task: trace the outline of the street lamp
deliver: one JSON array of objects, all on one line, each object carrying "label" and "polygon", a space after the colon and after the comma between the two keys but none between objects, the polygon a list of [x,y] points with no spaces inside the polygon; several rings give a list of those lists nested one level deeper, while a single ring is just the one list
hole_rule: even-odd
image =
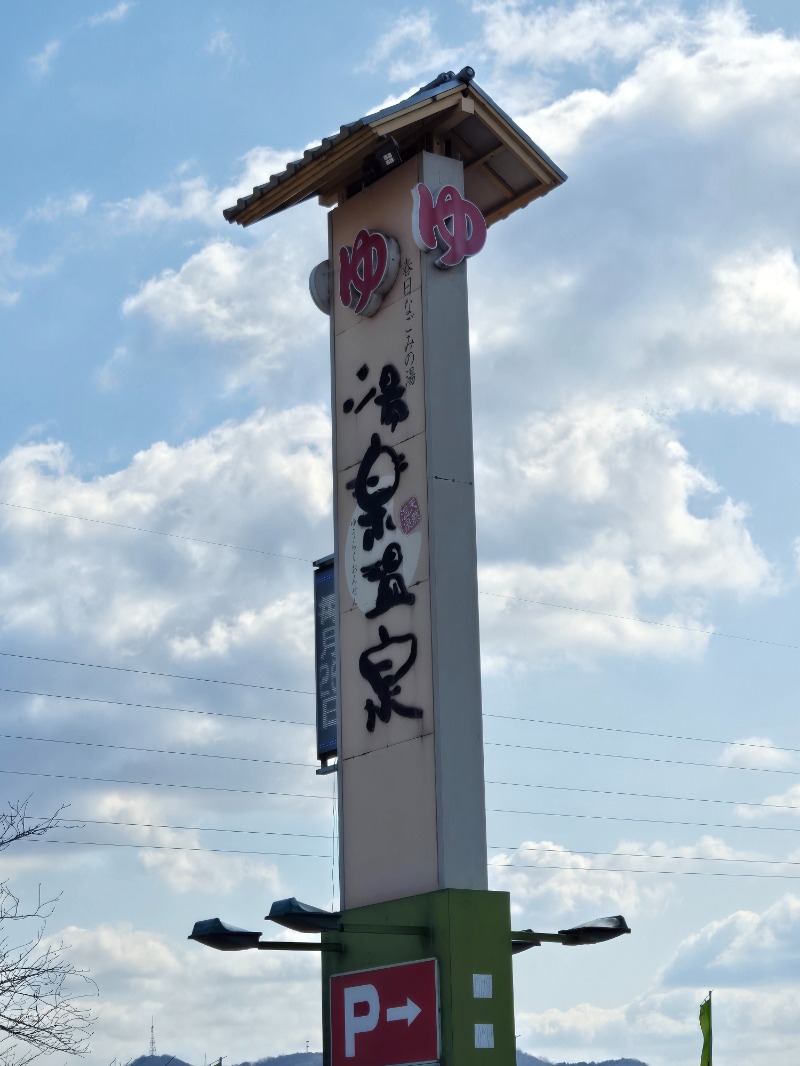
[{"label": "street lamp", "polygon": [[[429,931],[428,927],[405,925],[361,924],[343,923],[341,912],[329,912],[301,902],[292,897],[274,902],[266,918],[284,927],[300,933],[349,932],[407,935],[426,935]],[[253,949],[339,952],[343,950],[342,943],[297,941],[261,941],[262,932],[242,929],[216,918],[196,921],[188,938],[209,947],[223,951],[237,951]]]},{"label": "street lamp", "polygon": [[284,927],[297,932],[319,933],[328,932],[350,932],[407,935],[427,935],[430,931],[428,927],[407,925],[366,924],[362,923],[343,922],[341,912],[330,912],[299,901],[293,897],[273,902],[266,918]]},{"label": "street lamp", "polygon": [[581,946],[602,943],[624,934],[630,934],[631,930],[623,916],[619,915],[597,919],[569,929],[560,930],[556,933],[542,933],[531,930],[512,931],[512,954],[516,954],[544,943],[557,943],[567,946]]},{"label": "street lamp", "polygon": [[261,941],[261,932],[241,929],[217,918],[195,921],[191,935],[187,938],[220,951],[237,951],[253,949],[264,950],[329,951],[341,951],[341,944],[325,944],[317,942],[277,941]]},{"label": "street lamp", "polygon": [[[426,936],[431,930],[424,926],[343,923],[341,912],[329,912],[291,898],[273,902],[267,919],[296,932],[305,933],[344,932]],[[187,938],[221,951],[262,950],[342,951],[342,943],[295,941],[261,941],[262,932],[242,929],[215,918],[195,922],[192,932]],[[529,929],[511,932],[511,954],[517,954],[544,943],[557,943],[567,946],[578,946],[602,943],[631,932],[624,916],[619,915],[594,920],[556,933],[541,933]]]}]

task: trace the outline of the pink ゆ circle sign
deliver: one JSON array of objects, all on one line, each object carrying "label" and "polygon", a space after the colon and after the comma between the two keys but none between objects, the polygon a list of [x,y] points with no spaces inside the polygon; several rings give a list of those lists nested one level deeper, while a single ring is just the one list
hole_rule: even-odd
[{"label": "pink \u3086 circle sign", "polygon": [[373,317],[380,308],[384,295],[389,292],[396,279],[400,263],[400,252],[398,243],[394,238],[362,229],[357,235],[351,249],[343,245],[338,252],[340,269],[339,292],[343,307],[350,308],[357,314],[366,317]]},{"label": "pink \u3086 circle sign", "polygon": [[420,183],[413,188],[412,235],[417,246],[424,251],[440,250],[444,253],[436,259],[435,265],[442,268],[455,267],[465,259],[480,252],[486,242],[487,230],[486,222],[478,206],[465,199],[454,186],[445,186],[434,196],[426,185]]}]

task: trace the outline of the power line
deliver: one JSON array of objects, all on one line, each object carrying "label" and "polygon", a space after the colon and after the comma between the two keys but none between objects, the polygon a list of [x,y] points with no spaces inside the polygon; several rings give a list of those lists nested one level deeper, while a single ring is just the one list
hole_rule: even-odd
[{"label": "power line", "polygon": [[[120,779],[0,769],[0,773],[12,775],[100,783],[123,784],[147,787],[159,787],[219,792],[231,794],[259,795],[286,798],[316,799],[330,801],[332,797],[315,794],[302,794],[277,791],[242,789],[168,782],[151,782]],[[800,832],[800,827],[781,827],[701,822],[573,813],[525,811],[509,809],[486,808],[488,813],[498,813],[524,815],[535,817],[553,817],[586,819],[613,822],[631,822],[648,824],[677,825],[696,827],[741,829],[755,831]]]},{"label": "power line", "polygon": [[17,509],[30,511],[56,517],[143,533],[205,545],[219,547],[295,561],[306,562],[312,562],[313,560],[257,548],[243,546],[231,543],[212,541],[185,535],[147,528],[134,526],[116,522],[63,513],[27,505],[4,501],[0,501],[0,505]]},{"label": "power line", "polygon": [[800,827],[781,827],[754,825],[747,825],[724,823],[712,823],[684,820],[675,820],[622,816],[559,812],[527,811],[508,809],[487,808],[487,813],[496,813],[522,815],[533,817],[571,818],[609,822],[618,822],[663,825],[673,825],[689,827],[735,829],[754,831],[771,831],[796,833],[800,832]]},{"label": "power line", "polygon": [[[666,622],[554,602],[479,590],[479,595],[548,608],[587,614],[600,617],[671,629],[706,637],[719,637],[793,650],[800,650],[800,645],[714,630],[707,630]],[[69,514],[1,500],[0,505],[66,519],[80,521],[170,538],[211,546],[219,547],[306,563],[311,563],[313,559],[225,542],[217,542],[194,537],[104,520]]]},{"label": "power line", "polygon": [[140,675],[161,677],[248,688],[260,690],[314,696],[314,692],[253,683],[246,683],[238,681],[205,678],[201,677],[111,665],[80,662],[26,654],[0,651],[0,656],[43,662],[119,672],[131,673]]},{"label": "power line", "polygon": [[[110,750],[186,757],[203,758],[259,764],[291,766],[303,768],[313,768],[317,763],[312,763],[203,752],[194,752],[98,742],[71,739],[38,737],[0,733],[0,738],[19,741],[77,746]],[[546,747],[486,742],[487,746],[604,758],[611,758],[652,763],[696,767],[787,774],[798,777],[798,772],[783,770],[752,767],[728,766],[672,759],[611,753],[576,751]]]},{"label": "power line", "polygon": [[305,798],[329,801],[331,797],[327,795],[311,794],[301,794],[277,791],[241,789],[214,786],[167,782],[158,782],[136,781],[124,779],[96,777],[50,773],[13,770],[0,768],[0,773],[12,775],[100,783],[123,784],[146,787],[158,787],[209,791],[236,794],[257,795],[290,798]]},{"label": "power line", "polygon": [[800,875],[739,872],[730,872],[711,870],[700,870],[696,871],[680,870],[628,868],[623,870],[599,867],[585,868],[552,864],[498,863],[487,863],[488,869],[501,869],[510,867],[543,870],[566,870],[576,873],[592,874],[597,873],[628,874],[652,874],[674,876],[716,877],[734,878],[800,880]]},{"label": "power line", "polygon": [[560,848],[546,848],[537,846],[521,845],[515,847],[509,846],[488,845],[489,850],[513,851],[520,852],[524,851],[547,854],[557,854],[576,857],[605,857],[625,859],[636,858],[693,862],[710,862],[760,864],[784,866],[800,866],[800,861],[777,859],[736,858],[726,857],[675,855],[641,852],[576,851]]},{"label": "power line", "polygon": [[[761,879],[800,879],[800,875],[747,872],[727,872],[708,870],[697,871],[631,868],[623,869],[575,867],[556,864],[534,864],[489,862],[486,867],[493,870],[506,868],[549,869],[567,870],[578,873],[649,874]],[[139,850],[163,850],[202,853],[280,857],[329,859],[331,854],[270,852],[242,849],[210,849],[181,846],[108,842],[45,839],[37,840],[29,838],[35,844],[67,845],[83,847],[88,846],[125,848]]]},{"label": "power line", "polygon": [[677,624],[631,616],[605,612],[587,608],[496,593],[479,590],[480,595],[487,596],[549,608],[587,614],[611,619],[635,622],[652,626],[677,630],[707,637],[719,637],[755,643],[792,650],[800,650],[800,645],[791,644],[713,630],[703,630]]},{"label": "power line", "polygon": [[180,851],[186,852],[241,855],[250,855],[330,859],[330,853],[293,853],[239,849],[223,849],[192,847],[172,845],[142,844],[119,842],[109,842],[49,839],[40,840],[40,843],[85,846],[110,847],[136,849]]},{"label": "power line", "polygon": [[[519,787],[551,791],[571,792],[593,795],[603,795],[626,798],[642,798],[666,801],[701,803],[785,811],[800,811],[800,805],[770,803],[755,801],[659,794],[597,789],[573,786],[560,786],[535,783],[486,779],[484,784],[505,787]],[[295,794],[276,792],[263,792],[244,789],[229,789],[170,782],[149,782],[129,781],[120,779],[38,773],[4,769],[0,769],[0,773],[59,778],[63,779],[162,787],[206,789],[246,794],[256,794],[325,799],[332,798],[318,795]],[[538,814],[543,812],[533,812],[486,808],[490,813]],[[733,825],[729,828],[766,828],[770,827]],[[573,815],[564,814],[564,817],[612,817],[608,816]],[[680,822],[667,824],[706,825],[706,823]],[[316,764],[299,764],[308,767]]]},{"label": "power line", "polygon": [[[537,719],[484,712],[483,718],[521,722],[531,724],[593,730],[659,739],[666,739],[792,753],[800,753],[800,749],[782,746],[757,744],[749,742],[668,734],[583,723],[577,723],[546,719]],[[278,718],[248,715],[127,701],[122,701],[12,688],[0,688],[0,692],[45,698],[59,699],[141,709],[151,709],[238,719],[249,721],[291,725],[314,728],[314,723]]]},{"label": "power line", "polygon": [[[489,850],[520,852],[529,852],[579,857],[605,857],[625,859],[636,858],[693,862],[710,862],[800,866],[799,860],[739,858],[712,856],[695,856],[640,852],[577,851],[561,848],[550,848],[525,844],[515,845],[489,845]],[[255,830],[201,827],[76,818],[72,820],[94,825],[108,825],[120,827],[150,828],[199,832],[215,832],[254,835],[264,835],[303,839],[329,839],[327,834],[310,834]],[[297,853],[267,852],[247,850],[186,847],[176,845],[169,850],[207,851],[216,853],[290,855]],[[51,843],[92,844],[96,846],[159,847],[167,848],[167,845],[155,845],[85,841],[68,841],[47,839]],[[325,855],[316,855],[312,857],[332,857],[332,852]],[[65,818],[59,822],[68,822]]]},{"label": "power line", "polygon": [[[750,742],[669,734],[584,723],[567,722],[558,720],[539,719],[483,712],[483,718],[520,722],[530,724],[592,730],[657,739],[664,739],[799,754],[800,749],[785,746],[758,744]],[[128,701],[121,701],[13,688],[0,687],[0,692],[45,698],[94,703],[138,709],[152,709],[276,724],[285,724],[314,729],[314,723],[279,718],[240,714]]]},{"label": "power line", "polygon": [[800,749],[769,744],[762,744],[745,741],[727,740],[672,734],[668,734],[600,725],[589,723],[580,723],[543,719],[536,719],[519,716],[506,715],[484,712],[483,718],[513,721],[531,724],[591,730],[649,738],[675,740],[699,743],[793,753],[800,753]]},{"label": "power line", "polygon": [[485,742],[486,746],[502,748],[594,757],[618,759],[623,760],[714,769],[770,773],[794,776],[800,775],[800,771],[760,767],[742,766],[718,764],[654,757],[632,755],[617,753],[591,752],[517,744],[494,742]]},{"label": "power line", "polygon": [[35,737],[0,733],[0,739],[8,739],[20,741],[58,744],[143,753],[150,753],[176,756],[205,758],[250,763],[298,767],[305,768],[314,768],[318,764],[279,760],[201,752],[190,752],[97,742],[67,739]]},{"label": "power line", "polygon": [[[57,823],[73,829],[79,827],[73,824],[77,822],[93,825],[107,825],[119,827],[148,828],[202,832],[228,833],[246,835],[263,835],[296,838],[329,840],[329,834],[317,834],[277,831],[255,830],[236,828],[223,828],[199,826],[171,825],[166,824],[131,822],[116,820],[107,820],[91,819],[78,816],[68,819],[56,819]],[[46,816],[35,816],[42,819]]]},{"label": "power line", "polygon": [[9,688],[0,688],[0,692],[6,693],[93,703],[139,709],[146,709],[163,710],[191,714],[203,715],[274,724],[285,724],[310,728],[314,728],[314,724],[305,722],[275,718],[178,707],[135,702],[112,700]]},{"label": "power line", "polygon": [[486,779],[485,784],[490,785],[527,788],[552,791],[563,791],[595,795],[604,795],[628,798],[642,798],[682,802],[690,802],[752,807],[793,811],[800,810],[800,805],[775,804],[755,801],[747,801],[705,797],[677,796],[665,794],[656,794],[596,789],[574,786],[560,786],[537,783],[501,781]]}]

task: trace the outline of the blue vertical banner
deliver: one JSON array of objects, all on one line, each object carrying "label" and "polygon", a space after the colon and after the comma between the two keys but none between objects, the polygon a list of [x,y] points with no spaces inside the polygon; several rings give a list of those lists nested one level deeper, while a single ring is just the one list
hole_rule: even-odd
[{"label": "blue vertical banner", "polygon": [[330,555],[314,562],[315,665],[316,687],[317,757],[324,763],[337,754],[338,694],[337,657],[337,603],[334,556]]}]

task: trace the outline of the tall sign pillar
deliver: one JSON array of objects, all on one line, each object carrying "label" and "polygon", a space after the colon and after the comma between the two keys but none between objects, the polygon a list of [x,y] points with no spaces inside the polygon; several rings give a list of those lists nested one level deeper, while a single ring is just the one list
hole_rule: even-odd
[{"label": "tall sign pillar", "polygon": [[446,888],[486,889],[487,881],[466,263],[465,257],[481,249],[487,232],[480,211],[463,199],[463,163],[423,151],[331,212],[329,261],[333,266],[331,317],[333,383],[336,552],[339,596],[340,704],[339,774],[341,815],[340,875],[343,907],[349,908]]},{"label": "tall sign pillar", "polygon": [[[337,662],[324,664],[326,683],[337,677],[341,913],[322,922],[324,1055],[326,1066],[401,1066],[437,1062],[445,1066],[512,1066],[515,1056],[509,895],[487,890],[487,880],[466,260],[482,250],[489,226],[560,185],[567,177],[474,82],[471,68],[443,74],[404,101],[350,123],[224,212],[229,221],[248,225],[316,195],[329,212],[329,257],[310,274],[310,295],[331,320]],[[328,637],[330,600],[324,602]]]}]

